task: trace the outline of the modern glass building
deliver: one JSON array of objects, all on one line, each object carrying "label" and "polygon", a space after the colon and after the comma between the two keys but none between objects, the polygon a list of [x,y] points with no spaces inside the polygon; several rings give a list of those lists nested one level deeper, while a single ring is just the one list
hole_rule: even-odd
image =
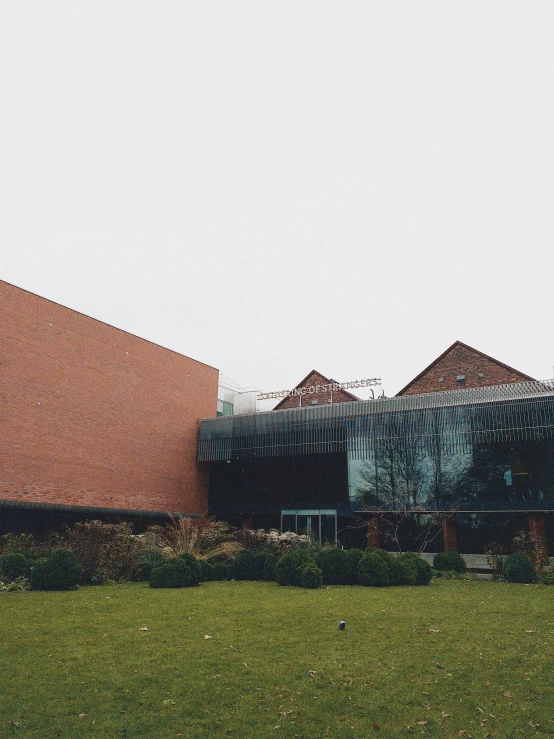
[{"label": "modern glass building", "polygon": [[523,527],[530,515],[540,522],[549,537],[554,503],[554,382],[526,382],[275,411],[201,420],[198,460],[210,464],[209,511],[232,522],[247,521],[247,525],[308,531],[323,541],[340,538],[356,528],[351,522],[383,516],[402,519],[406,532],[431,516],[447,517],[458,524],[460,548],[464,549],[464,536],[471,552],[502,536],[504,530]]}]

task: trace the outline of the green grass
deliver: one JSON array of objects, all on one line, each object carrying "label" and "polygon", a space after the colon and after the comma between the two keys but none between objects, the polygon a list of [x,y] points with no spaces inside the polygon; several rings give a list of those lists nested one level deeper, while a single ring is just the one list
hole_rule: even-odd
[{"label": "green grass", "polygon": [[[554,588],[473,581],[434,581],[429,587],[376,589],[357,587],[332,587],[314,591],[280,587],[272,583],[207,583],[196,589],[153,590],[142,584],[85,588],[61,593],[23,592],[0,594],[0,736],[33,738],[126,737],[163,739],[167,737],[356,737],[530,737],[554,737]],[[346,632],[337,629],[339,618],[347,622]]]}]

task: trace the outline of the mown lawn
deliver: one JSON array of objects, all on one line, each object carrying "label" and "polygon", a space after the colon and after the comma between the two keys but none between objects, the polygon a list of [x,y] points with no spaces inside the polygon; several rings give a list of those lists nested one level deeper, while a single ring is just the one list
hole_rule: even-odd
[{"label": "mown lawn", "polygon": [[[314,591],[280,587],[272,583],[207,583],[196,589],[153,590],[142,584],[82,588],[78,591],[55,593],[24,592],[0,594],[0,736],[33,738],[126,737],[156,738],[175,737],[406,737],[554,737],[554,588],[490,582],[435,581],[429,587],[376,589],[357,587],[332,587]],[[347,622],[346,632],[337,629],[339,618]]]}]

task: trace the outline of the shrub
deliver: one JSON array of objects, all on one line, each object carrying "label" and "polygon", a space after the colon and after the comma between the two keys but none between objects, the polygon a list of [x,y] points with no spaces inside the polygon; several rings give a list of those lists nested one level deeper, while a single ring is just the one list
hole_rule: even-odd
[{"label": "shrub", "polygon": [[213,517],[203,516],[196,518],[172,515],[170,524],[164,528],[156,528],[156,537],[160,547],[176,557],[183,553],[189,553],[199,559],[209,559],[218,555],[231,556],[242,550],[242,546],[236,539],[236,532],[226,522],[216,521]]},{"label": "shrub", "polygon": [[0,550],[6,553],[16,551],[27,554],[27,553],[34,548],[34,538],[32,534],[28,533],[7,533],[0,537]]},{"label": "shrub", "polygon": [[332,548],[328,547],[323,549],[315,555],[315,563],[321,568],[323,577],[323,584],[330,584],[351,585],[357,583],[357,579],[358,563],[362,556],[361,550],[354,549],[350,550],[343,550],[339,548]]},{"label": "shrub", "polygon": [[503,574],[506,580],[515,583],[532,583],[535,579],[535,570],[531,561],[528,557],[520,552],[515,552],[506,557],[503,564]]},{"label": "shrub", "polygon": [[260,551],[255,554],[259,570],[259,579],[267,581],[275,581],[275,569],[277,558],[271,551]]},{"label": "shrub", "polygon": [[233,576],[234,560],[228,558],[223,556],[219,556],[206,560],[198,560],[201,568],[201,581],[217,581],[230,580]]},{"label": "shrub", "polygon": [[547,548],[545,546],[543,541],[527,531],[522,530],[513,538],[511,543],[512,551],[524,554],[532,562],[536,575],[542,571],[543,566],[548,565],[549,561]]},{"label": "shrub", "polygon": [[465,572],[466,569],[465,562],[459,553],[454,551],[446,551],[441,553],[436,554],[433,559],[433,566],[436,570],[443,571]]},{"label": "shrub", "polygon": [[30,569],[31,563],[23,553],[12,551],[0,558],[0,576],[7,581],[12,582],[21,577],[28,577],[30,573]]},{"label": "shrub", "polygon": [[221,581],[231,579],[232,575],[232,564],[228,562],[198,560],[201,568],[201,582],[216,581]]},{"label": "shrub", "polygon": [[0,592],[12,592],[28,590],[30,586],[28,578],[22,577],[17,577],[14,581],[4,584],[0,580]]},{"label": "shrub", "polygon": [[492,576],[495,581],[500,578],[502,574],[503,562],[505,554],[503,546],[498,542],[494,542],[485,550],[485,554],[487,562],[492,571]]},{"label": "shrub", "polygon": [[362,551],[358,549],[352,549],[344,551],[345,559],[345,577],[344,584],[349,585],[355,585],[358,581],[358,570],[359,562],[363,555]]},{"label": "shrub", "polygon": [[382,587],[390,584],[389,568],[386,558],[375,551],[370,550],[363,553],[358,566],[358,581],[360,585]]},{"label": "shrub", "polygon": [[322,578],[322,571],[314,562],[305,566],[301,575],[301,587],[305,588],[316,589],[321,587],[323,581]]},{"label": "shrub", "polygon": [[539,576],[539,582],[545,585],[554,585],[554,568],[542,572]]},{"label": "shrub", "polygon": [[35,560],[37,556],[36,554],[29,550],[21,548],[13,549],[6,553],[13,554],[20,554],[24,556],[27,560],[31,562]]},{"label": "shrub", "polygon": [[303,569],[308,565],[314,562],[312,555],[305,549],[297,549],[282,556],[278,561],[276,565],[276,578],[279,585],[292,585],[301,586],[302,574]]},{"label": "shrub", "polygon": [[215,581],[221,581],[228,580],[232,579],[233,571],[233,565],[231,560],[217,560],[213,562],[210,562],[212,569],[212,579]]},{"label": "shrub", "polygon": [[78,563],[74,554],[71,550],[65,549],[56,549],[49,559],[43,558],[37,559],[31,569],[31,590],[67,590],[75,588],[80,581],[82,573],[82,568]]},{"label": "shrub", "polygon": [[182,562],[184,562],[189,569],[190,573],[189,581],[188,585],[193,587],[199,585],[201,580],[201,566],[199,562],[192,554],[187,553],[183,553],[176,558]]},{"label": "shrub", "polygon": [[166,561],[163,565],[152,568],[149,579],[149,585],[153,588],[181,588],[191,585],[192,574],[190,568],[186,562],[179,558]]},{"label": "shrub", "polygon": [[236,555],[233,564],[233,577],[237,580],[256,580],[261,579],[259,569],[260,571],[259,561],[253,552],[248,550],[243,550]]},{"label": "shrub", "polygon": [[234,558],[233,573],[233,577],[238,580],[275,580],[275,569],[276,557],[271,551],[263,550],[256,551],[248,550],[243,550]]},{"label": "shrub", "polygon": [[413,552],[407,552],[401,556],[400,560],[412,562],[415,567],[416,573],[416,585],[427,585],[431,582],[433,573],[431,565],[415,553]]},{"label": "shrub", "polygon": [[417,572],[415,564],[411,559],[405,559],[389,555],[389,559],[387,563],[389,570],[390,585],[417,585]]},{"label": "shrub", "polygon": [[201,582],[207,582],[213,580],[213,569],[214,569],[212,564],[206,560],[200,560],[201,574]]},{"label": "shrub", "polygon": [[147,550],[137,555],[138,566],[139,568],[135,574],[134,579],[138,581],[148,581],[153,568],[161,566],[166,560],[166,558],[160,550]]},{"label": "shrub", "polygon": [[315,563],[320,568],[322,573],[323,583],[327,585],[344,584],[346,563],[344,550],[337,548],[324,548],[315,555]]},{"label": "shrub", "polygon": [[293,532],[280,532],[276,529],[270,529],[268,533],[262,529],[256,530],[246,529],[238,534],[245,548],[251,550],[268,550],[272,552],[277,556],[281,556],[298,548],[311,549],[313,543],[309,536],[297,534]]},{"label": "shrub", "polygon": [[97,520],[75,523],[73,528],[66,531],[64,538],[67,547],[72,550],[83,569],[82,584],[102,584],[109,581],[117,581],[134,579],[140,568],[138,557],[141,545],[140,540],[133,536],[131,524],[126,522],[115,524],[110,524]]}]

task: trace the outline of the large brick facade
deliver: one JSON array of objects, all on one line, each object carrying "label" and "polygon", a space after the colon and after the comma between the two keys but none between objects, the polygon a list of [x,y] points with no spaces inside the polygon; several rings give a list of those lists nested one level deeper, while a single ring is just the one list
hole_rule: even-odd
[{"label": "large brick facade", "polygon": [[[331,403],[339,403],[350,402],[360,400],[356,396],[349,392],[341,389],[341,390],[308,393],[304,395],[286,397],[275,406],[274,410],[277,410],[302,406],[323,405]],[[317,388],[330,383],[334,382],[313,369],[294,389],[305,388]]]},{"label": "large brick facade", "polygon": [[534,379],[459,341],[458,340],[398,393],[398,395],[418,394],[502,384],[518,383]]},{"label": "large brick facade", "polygon": [[208,477],[196,461],[198,419],[216,415],[218,370],[0,281],[0,500],[26,504],[51,504],[164,512],[201,513],[207,509]]}]

